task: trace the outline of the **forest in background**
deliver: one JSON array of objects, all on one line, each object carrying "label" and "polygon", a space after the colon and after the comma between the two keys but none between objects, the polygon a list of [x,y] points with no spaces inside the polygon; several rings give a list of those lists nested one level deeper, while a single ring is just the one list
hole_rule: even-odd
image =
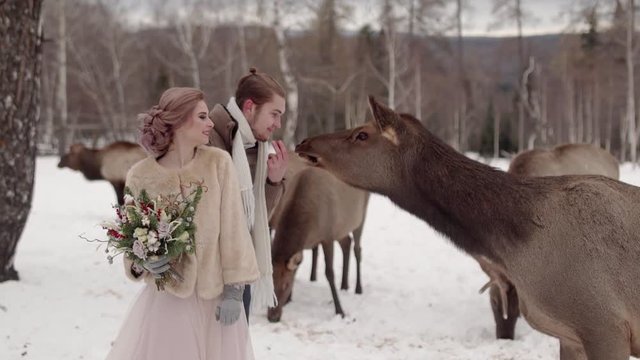
[{"label": "forest in background", "polygon": [[[94,146],[117,140],[136,140],[136,114],[156,103],[163,90],[171,86],[194,86],[205,90],[208,104],[225,103],[234,91],[238,79],[252,66],[275,76],[287,89],[287,111],[282,129],[275,134],[291,146],[305,137],[350,127],[367,118],[366,98],[370,93],[397,110],[417,116],[429,130],[460,151],[475,151],[490,156],[506,155],[525,149],[571,142],[597,143],[623,160],[636,160],[639,131],[635,111],[635,36],[635,1],[577,1],[565,15],[567,32],[562,34],[495,38],[464,37],[464,13],[474,11],[465,0],[378,0],[370,10],[379,14],[377,21],[347,31],[355,5],[342,0],[291,1],[287,0],[193,0],[178,2],[144,2],[85,0],[45,1],[43,16],[44,38],[41,89],[41,119],[38,134],[38,153],[63,153],[74,141]],[[532,17],[526,10],[527,0],[492,0],[494,22],[521,25]],[[285,19],[303,18],[296,27],[287,26]],[[146,21],[133,21],[131,14],[142,11]]]}]

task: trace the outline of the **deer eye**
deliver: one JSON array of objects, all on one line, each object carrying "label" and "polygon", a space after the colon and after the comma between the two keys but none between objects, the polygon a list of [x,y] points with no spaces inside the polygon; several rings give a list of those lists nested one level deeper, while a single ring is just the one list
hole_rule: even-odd
[{"label": "deer eye", "polygon": [[356,140],[363,141],[367,140],[368,138],[368,134],[365,132],[359,132],[356,136]]}]

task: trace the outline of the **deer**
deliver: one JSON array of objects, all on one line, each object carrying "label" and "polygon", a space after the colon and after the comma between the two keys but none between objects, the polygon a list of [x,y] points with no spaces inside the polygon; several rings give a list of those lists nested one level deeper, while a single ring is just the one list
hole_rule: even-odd
[{"label": "deer", "polygon": [[88,148],[80,143],[76,143],[70,146],[69,152],[63,155],[58,164],[58,168],[67,168],[81,172],[87,180],[107,180],[113,187],[115,191],[118,204],[122,205],[124,202],[124,188],[126,175],[130,167],[147,156],[143,149],[137,144],[124,141],[118,141],[99,149],[95,148]]},{"label": "deer", "polygon": [[606,177],[590,175],[573,175],[542,177],[516,176],[470,159],[457,151],[427,130],[417,118],[407,114],[400,114],[369,97],[373,121],[352,129],[306,139],[295,147],[296,152],[314,166],[325,169],[352,186],[387,196],[401,208],[425,221],[463,251],[475,257],[486,257],[493,265],[493,269],[514,285],[518,293],[518,304],[521,314],[534,329],[560,340],[560,360],[623,360],[640,354],[640,188]]},{"label": "deer", "polygon": [[619,164],[615,157],[605,150],[597,146],[590,144],[586,144],[570,143],[557,146],[550,149],[535,149],[524,151],[515,156],[510,163],[508,172],[515,175],[528,176],[538,176],[583,175],[600,175],[609,177],[615,179],[619,179]]},{"label": "deer", "polygon": [[354,251],[356,258],[356,293],[361,294],[362,290],[360,271],[361,255],[360,237],[364,223],[369,196],[368,192],[351,187],[324,170],[309,166],[292,156],[288,169],[286,190],[270,218],[270,222],[275,231],[272,247],[272,257],[274,288],[278,303],[276,307],[268,309],[267,317],[270,322],[280,322],[284,305],[290,301],[296,272],[303,258],[303,250],[322,247],[325,261],[325,273],[331,292],[336,314],[344,317],[345,313],[340,303],[336,287],[333,266],[333,241],[339,241],[343,252],[343,269],[342,288],[347,288],[348,260],[350,253],[345,248],[351,245],[350,233],[354,233]]},{"label": "deer", "polygon": [[[534,149],[524,151],[518,154],[511,160],[508,172],[518,176],[537,176],[586,175],[600,175],[619,180],[619,163],[609,152],[597,146],[590,144],[583,144],[571,143],[559,145],[550,149]],[[496,339],[514,339],[516,323],[519,315],[517,292],[514,285],[498,272],[494,271],[493,264],[487,259],[483,257],[477,257],[480,267],[491,279],[481,290],[482,292],[490,287],[490,301],[496,326]]]}]

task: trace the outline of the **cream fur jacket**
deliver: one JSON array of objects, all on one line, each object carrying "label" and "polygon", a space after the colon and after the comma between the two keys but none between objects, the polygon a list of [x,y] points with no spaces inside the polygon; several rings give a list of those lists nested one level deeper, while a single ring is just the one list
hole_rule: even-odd
[{"label": "cream fur jacket", "polygon": [[[196,227],[196,254],[183,256],[179,263],[172,265],[184,278],[183,282],[166,286],[165,290],[181,298],[187,298],[195,292],[200,298],[211,299],[221,295],[224,284],[250,283],[260,277],[254,251],[243,210],[237,176],[230,155],[223,150],[206,146],[199,146],[196,151],[194,158],[180,169],[169,169],[162,166],[152,157],[141,160],[128,171],[126,183],[136,198],[142,189],[146,190],[152,199],[160,194],[170,195],[181,192],[185,195],[191,192],[190,187],[202,182],[205,191],[197,207],[194,220]],[[153,276],[145,272],[140,277],[136,277],[131,270],[132,262],[125,258],[125,271],[128,277],[134,280],[144,278],[147,283],[155,286]]]}]

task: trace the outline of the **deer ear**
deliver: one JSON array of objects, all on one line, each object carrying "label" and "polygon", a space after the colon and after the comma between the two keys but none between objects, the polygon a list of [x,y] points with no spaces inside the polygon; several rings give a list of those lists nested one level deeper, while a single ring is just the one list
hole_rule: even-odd
[{"label": "deer ear", "polygon": [[288,260],[287,265],[287,269],[291,271],[292,271],[296,270],[299,265],[302,261],[303,257],[301,252],[297,252]]},{"label": "deer ear", "polygon": [[371,94],[369,97],[369,103],[372,113],[374,117],[374,121],[379,128],[381,130],[394,125],[397,120],[397,115],[394,111],[382,104],[375,100],[375,99]]}]

